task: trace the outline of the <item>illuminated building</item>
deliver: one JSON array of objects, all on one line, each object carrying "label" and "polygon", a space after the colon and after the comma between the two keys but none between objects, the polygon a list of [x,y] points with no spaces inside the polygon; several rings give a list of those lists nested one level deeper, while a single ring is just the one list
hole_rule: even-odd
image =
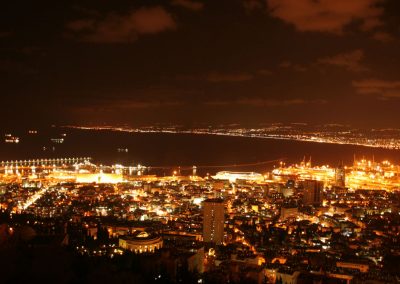
[{"label": "illuminated building", "polygon": [[288,197],[292,196],[294,192],[293,193],[293,188],[291,187],[279,187],[278,191],[280,194],[281,192],[284,197]]},{"label": "illuminated building", "polygon": [[321,180],[327,185],[332,185],[336,192],[347,192],[347,188],[351,190],[358,189],[370,189],[372,190],[381,189],[389,191],[394,191],[400,189],[400,166],[393,164],[388,161],[378,162],[363,159],[361,160],[355,160],[353,165],[348,167],[340,166],[337,168],[332,168],[327,165],[316,167],[305,167],[297,165],[276,168],[272,172],[273,179],[284,182],[288,182],[294,178],[299,181],[306,180]]},{"label": "illuminated building", "polygon": [[119,246],[124,249],[129,250],[135,253],[153,253],[157,250],[163,248],[163,241],[161,237],[155,234],[144,231],[138,231],[131,235],[123,236],[119,238]]},{"label": "illuminated building", "polygon": [[365,273],[368,272],[369,268],[369,265],[367,264],[358,263],[348,262],[337,262],[336,265],[337,267],[358,270]]},{"label": "illuminated building", "polygon": [[121,174],[101,173],[78,173],[76,176],[76,182],[79,183],[107,183],[114,184],[123,182],[123,175]]},{"label": "illuminated building", "polygon": [[51,140],[50,138],[51,142],[58,144],[62,144],[64,141],[64,139],[62,138],[51,138]]},{"label": "illuminated building", "polygon": [[12,136],[11,134],[6,134],[5,136],[5,140],[3,140],[7,143],[19,143],[20,141],[19,137]]},{"label": "illuminated building", "polygon": [[224,233],[224,218],[225,220],[224,211],[224,205],[223,200],[219,199],[206,199],[203,204],[204,213],[203,222],[203,238],[204,242],[210,243],[214,243],[218,245],[223,243]]},{"label": "illuminated building", "polygon": [[341,163],[335,170],[335,185],[339,187],[345,187],[345,169],[343,165],[343,163]]},{"label": "illuminated building", "polygon": [[322,181],[312,180],[306,180],[303,182],[304,190],[303,201],[304,205],[309,205],[320,206],[322,202],[322,193],[324,184]]},{"label": "illuminated building", "polygon": [[298,214],[298,209],[297,207],[289,206],[282,206],[280,212],[280,220],[282,220],[283,221],[288,219],[289,218],[296,218]]},{"label": "illuminated building", "polygon": [[264,176],[258,173],[252,172],[238,172],[220,171],[222,172],[218,172],[215,176],[212,176],[213,179],[222,180],[228,180],[231,182],[235,182],[238,180],[243,180],[257,182],[263,182],[264,180]]},{"label": "illuminated building", "polygon": [[272,171],[273,176],[280,178],[285,178],[287,181],[295,179],[300,180],[322,180],[327,183],[333,181],[335,173],[334,168],[331,168],[327,165],[312,167],[307,167],[300,165],[296,165],[291,166],[287,167],[281,167],[277,168]]}]

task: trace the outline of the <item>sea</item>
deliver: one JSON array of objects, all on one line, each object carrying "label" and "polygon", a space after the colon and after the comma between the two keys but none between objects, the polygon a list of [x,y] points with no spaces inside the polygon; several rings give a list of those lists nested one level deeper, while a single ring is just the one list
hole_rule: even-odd
[{"label": "sea", "polygon": [[[388,160],[396,164],[400,164],[400,150],[394,150],[351,145],[345,145],[272,139],[191,134],[155,133],[134,133],[104,130],[87,130],[64,128],[39,129],[37,134],[15,133],[20,139],[20,143],[10,143],[0,142],[0,161],[57,158],[90,157],[94,163],[107,165],[116,164],[122,164],[126,166],[137,166],[138,164],[149,167],[148,174],[162,174],[166,175],[178,170],[182,175],[191,174],[195,165],[199,175],[212,174],[221,170],[240,171],[252,171],[264,173],[279,165],[280,160],[288,165],[311,160],[313,165],[326,165],[335,166],[342,162],[347,165],[351,165],[354,159],[368,159],[377,161]],[[50,139],[63,139],[63,143],[55,143]]]}]

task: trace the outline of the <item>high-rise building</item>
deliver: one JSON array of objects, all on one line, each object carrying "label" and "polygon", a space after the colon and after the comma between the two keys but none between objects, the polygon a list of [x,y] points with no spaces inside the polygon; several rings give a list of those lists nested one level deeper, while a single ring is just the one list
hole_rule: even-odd
[{"label": "high-rise building", "polygon": [[298,215],[298,208],[295,206],[285,205],[287,206],[282,206],[280,212],[280,220],[284,221],[290,218],[296,218]]},{"label": "high-rise building", "polygon": [[335,170],[335,186],[341,187],[345,187],[345,169],[343,165],[343,163],[341,163]]},{"label": "high-rise building", "polygon": [[305,205],[309,205],[320,206],[322,203],[322,195],[324,184],[322,181],[314,180],[305,180],[303,183],[304,191],[303,200],[303,204]]},{"label": "high-rise building", "polygon": [[223,243],[224,233],[224,221],[225,217],[224,215],[225,211],[223,199],[206,199],[203,204],[204,213],[203,218],[203,238],[204,242],[210,243],[214,243],[218,245]]}]

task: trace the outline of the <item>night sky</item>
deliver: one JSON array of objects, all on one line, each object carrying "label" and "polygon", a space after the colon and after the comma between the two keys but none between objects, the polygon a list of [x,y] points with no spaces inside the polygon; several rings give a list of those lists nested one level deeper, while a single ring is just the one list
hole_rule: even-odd
[{"label": "night sky", "polygon": [[0,12],[0,90],[2,99],[0,126],[11,126],[53,124],[128,124],[177,123],[189,125],[227,123],[250,125],[275,122],[343,123],[363,127],[399,127],[400,116],[400,0],[213,0],[205,1],[179,0],[161,1],[61,0],[41,1],[14,0],[2,2]]}]

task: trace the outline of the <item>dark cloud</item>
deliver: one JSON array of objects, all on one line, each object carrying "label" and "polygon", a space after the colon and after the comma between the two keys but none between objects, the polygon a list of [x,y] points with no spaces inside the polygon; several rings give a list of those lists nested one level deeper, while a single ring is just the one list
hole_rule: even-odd
[{"label": "dark cloud", "polygon": [[80,19],[72,21],[67,24],[68,35],[72,36],[81,41],[103,43],[114,43],[131,42],[136,40],[138,36],[148,34],[153,34],[176,29],[176,23],[171,14],[167,12],[164,8],[160,6],[154,7],[145,7],[135,10],[123,15],[115,13],[109,13],[101,18],[92,18]]},{"label": "dark cloud", "polygon": [[350,0],[352,1],[330,0],[317,1],[311,0],[267,0],[271,15],[295,26],[297,30],[301,31],[324,32],[335,33],[339,34],[343,32],[344,28],[356,20],[360,20],[362,30],[370,30],[382,25],[381,18],[383,14],[383,9],[378,5],[383,0]]},{"label": "dark cloud", "polygon": [[394,35],[393,37],[390,33],[381,31],[376,31],[378,32],[373,33],[372,38],[378,41],[384,42],[386,43],[391,42],[395,40]]},{"label": "dark cloud", "polygon": [[37,73],[37,70],[33,67],[27,64],[23,61],[19,61],[14,59],[0,59],[0,74],[17,75],[33,75]]},{"label": "dark cloud", "polygon": [[274,73],[270,70],[266,69],[261,69],[257,71],[258,74],[264,76],[269,76],[273,74]]},{"label": "dark cloud", "polygon": [[236,73],[237,72],[228,73],[212,72],[207,75],[206,79],[210,82],[218,83],[221,82],[243,82],[252,80],[255,77],[252,74],[244,72],[240,72]]},{"label": "dark cloud", "polygon": [[94,105],[89,104],[84,106],[79,106],[74,109],[81,112],[90,111],[102,112],[104,111],[108,112],[125,111],[134,111],[138,109],[155,109],[171,107],[175,107],[184,105],[183,101],[169,101],[155,100],[139,101],[126,99],[124,100],[114,100],[106,101],[102,103],[98,103]]},{"label": "dark cloud", "polygon": [[295,70],[293,71],[299,72],[303,72],[307,71],[308,68],[304,65],[300,64],[297,64],[287,60],[280,62],[278,66],[279,68],[288,69]]},{"label": "dark cloud", "polygon": [[307,100],[298,98],[296,99],[277,100],[273,99],[251,99],[243,98],[245,99],[229,100],[224,100],[226,101],[220,100],[210,101],[206,102],[207,105],[214,106],[219,106],[238,105],[256,107],[283,107],[300,105],[315,104],[325,104],[328,102],[322,99],[314,100]]},{"label": "dark cloud", "polygon": [[207,121],[211,123],[220,121],[239,122],[294,121],[355,123],[394,124],[400,119],[398,110],[400,89],[398,76],[400,69],[399,13],[400,2],[395,0],[167,0],[110,1],[106,0],[43,0],[25,2],[26,8],[21,9],[20,1],[9,1],[0,12],[0,88],[3,103],[6,107],[0,115],[0,123],[15,120],[22,125],[33,117],[50,124],[53,120],[85,123],[88,117],[93,121],[114,121],[118,123],[134,123],[138,121],[176,121],[180,123]]},{"label": "dark cloud", "polygon": [[362,64],[362,60],[364,59],[364,51],[360,49],[359,49],[349,52],[341,53],[331,56],[318,59],[318,64],[328,65],[345,68],[347,70],[353,72],[361,72],[366,71],[369,69]]},{"label": "dark cloud", "polygon": [[204,4],[201,2],[189,0],[172,0],[171,4],[177,6],[179,6],[185,8],[189,10],[195,11],[199,11],[203,9],[204,8]]},{"label": "dark cloud", "polygon": [[400,81],[392,81],[377,79],[364,79],[366,80],[353,81],[353,85],[357,92],[357,93],[367,95],[374,95],[379,97],[377,98],[383,99],[400,98]]},{"label": "dark cloud", "polygon": [[9,37],[13,35],[13,33],[9,31],[0,31],[0,38],[5,38]]},{"label": "dark cloud", "polygon": [[260,10],[264,8],[266,2],[263,0],[243,0],[242,2],[243,6],[247,12],[251,12],[256,10]]}]

